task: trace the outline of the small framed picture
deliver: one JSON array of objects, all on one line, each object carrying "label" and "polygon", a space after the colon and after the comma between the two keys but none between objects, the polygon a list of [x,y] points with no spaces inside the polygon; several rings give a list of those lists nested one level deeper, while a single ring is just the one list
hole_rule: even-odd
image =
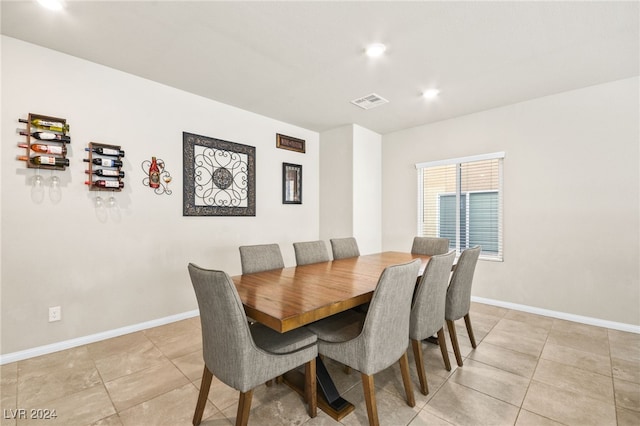
[{"label": "small framed picture", "polygon": [[299,165],[287,163],[283,163],[282,176],[283,200],[283,204],[302,204],[302,165]]},{"label": "small framed picture", "polygon": [[276,134],[276,147],[278,148],[285,149],[302,153],[305,153],[306,149],[305,144],[305,140],[293,137],[280,134]]}]

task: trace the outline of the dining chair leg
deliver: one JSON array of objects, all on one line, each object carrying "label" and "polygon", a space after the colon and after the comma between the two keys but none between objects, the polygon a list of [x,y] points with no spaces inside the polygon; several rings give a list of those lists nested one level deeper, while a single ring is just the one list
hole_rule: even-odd
[{"label": "dining chair leg", "polygon": [[407,405],[411,407],[415,407],[415,399],[413,391],[409,369],[409,365],[408,358],[406,350],[400,359],[400,363],[401,373],[405,390],[407,398]]},{"label": "dining chair leg", "polygon": [[252,401],[253,389],[246,392],[240,392],[240,395],[235,426],[245,426],[248,424],[248,420]]},{"label": "dining chair leg", "polygon": [[428,385],[424,365],[423,353],[422,350],[421,343],[419,340],[411,339],[416,367],[418,374],[420,385],[420,390],[424,395],[428,395]]},{"label": "dining chair leg", "polygon": [[317,395],[316,372],[316,362],[315,358],[305,364],[305,397],[308,404],[308,413],[311,418],[317,417]]},{"label": "dining chair leg", "polygon": [[464,319],[467,331],[473,348],[475,349],[477,346],[475,338],[471,324],[469,313],[467,313],[464,317]]},{"label": "dining chair leg", "polygon": [[201,422],[202,418],[206,405],[207,398],[209,393],[213,375],[209,369],[205,365],[204,369],[198,399],[192,423],[194,426],[198,426]]},{"label": "dining chair leg", "polygon": [[451,372],[451,366],[447,348],[446,341],[443,328],[441,328],[437,333],[438,338],[438,342],[442,355],[446,370]]},{"label": "dining chair leg", "polygon": [[375,391],[374,380],[373,375],[369,375],[362,373],[361,376],[362,377],[363,387],[367,410],[368,417],[370,426],[379,426],[379,423],[375,395]]},{"label": "dining chair leg", "polygon": [[458,366],[462,367],[463,365],[462,359],[458,342],[456,330],[454,321],[450,320],[446,320],[449,332],[450,337],[454,351],[454,352]]}]

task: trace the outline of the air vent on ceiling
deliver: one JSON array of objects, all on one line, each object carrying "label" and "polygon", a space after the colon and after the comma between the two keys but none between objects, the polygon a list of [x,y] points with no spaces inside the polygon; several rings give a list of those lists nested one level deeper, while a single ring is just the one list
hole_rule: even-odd
[{"label": "air vent on ceiling", "polygon": [[389,101],[374,93],[362,97],[351,101],[351,103],[366,110],[370,109],[389,102]]}]

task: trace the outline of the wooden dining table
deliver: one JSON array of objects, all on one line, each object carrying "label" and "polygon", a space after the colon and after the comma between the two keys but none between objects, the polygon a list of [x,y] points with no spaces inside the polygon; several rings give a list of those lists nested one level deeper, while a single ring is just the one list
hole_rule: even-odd
[{"label": "wooden dining table", "polygon": [[[430,257],[411,253],[391,251],[343,259],[236,276],[232,277],[247,315],[257,321],[281,333],[289,331],[369,302],[376,287],[379,277],[387,266],[406,263],[416,259],[422,259],[420,271],[421,275]],[[320,358],[317,364],[317,375],[319,390],[318,406],[336,420],[340,420],[354,409],[353,405],[341,398]],[[290,378],[292,388],[300,387],[299,378]]]}]

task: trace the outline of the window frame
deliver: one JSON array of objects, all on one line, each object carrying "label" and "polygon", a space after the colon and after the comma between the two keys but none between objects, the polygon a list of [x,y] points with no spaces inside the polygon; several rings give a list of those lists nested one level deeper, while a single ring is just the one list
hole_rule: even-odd
[{"label": "window frame", "polygon": [[[460,224],[463,219],[467,223],[466,232],[469,233],[468,227],[470,210],[468,194],[475,192],[498,192],[498,253],[494,255],[482,252],[479,259],[504,262],[503,227],[503,210],[504,188],[503,181],[505,152],[501,151],[485,154],[417,163],[415,165],[417,172],[418,191],[417,204],[417,235],[423,236],[424,224],[424,177],[423,170],[439,166],[456,165],[456,235],[455,248],[458,255],[460,254]],[[461,191],[460,173],[462,164],[486,160],[499,160],[498,190]],[[460,208],[459,210],[461,194],[467,194],[466,218],[460,218]],[[440,197],[438,197],[438,204],[436,214],[437,222],[440,223]],[[452,191],[445,194],[454,195]],[[437,232],[440,233],[439,227]]]}]

